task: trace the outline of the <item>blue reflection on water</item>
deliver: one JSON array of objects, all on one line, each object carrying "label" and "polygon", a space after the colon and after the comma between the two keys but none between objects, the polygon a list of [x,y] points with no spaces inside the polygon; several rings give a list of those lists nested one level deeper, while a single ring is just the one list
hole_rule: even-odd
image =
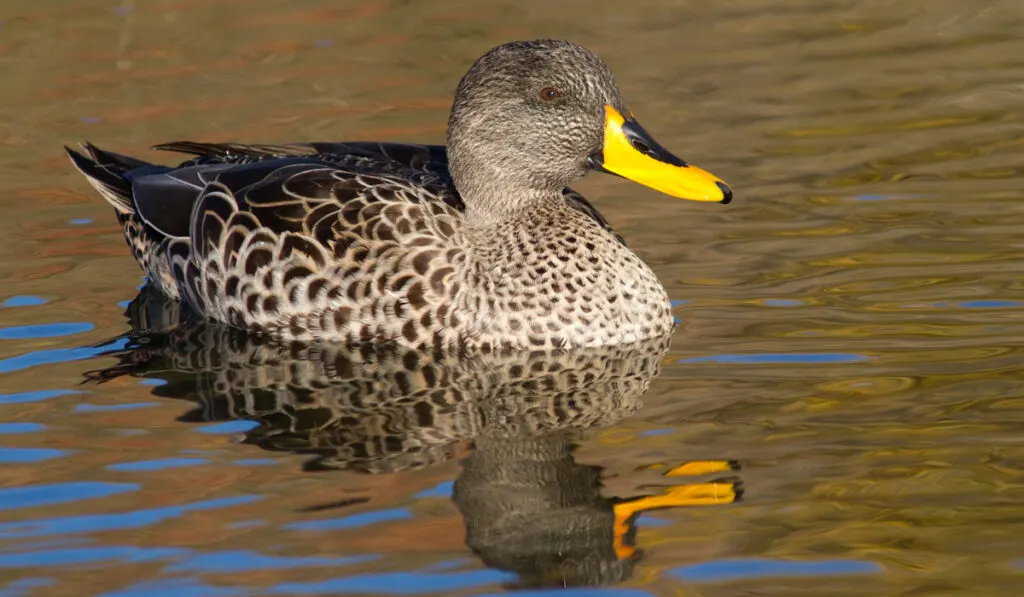
[{"label": "blue reflection on water", "polygon": [[956,306],[966,308],[1003,308],[1024,307],[1024,302],[1008,300],[975,300],[957,303]]},{"label": "blue reflection on water", "polygon": [[474,587],[515,581],[515,576],[505,572],[490,569],[453,573],[431,574],[401,572],[378,574],[357,575],[318,582],[302,583],[282,583],[269,588],[268,592],[272,594],[345,594],[354,593],[399,595],[452,592]]},{"label": "blue reflection on water", "polygon": [[250,503],[261,500],[263,496],[247,495],[235,497],[210,500],[183,505],[116,513],[61,517],[28,521],[11,522],[0,524],[0,539],[9,539],[98,532],[111,530],[140,528],[181,516],[188,512],[223,508]]},{"label": "blue reflection on water", "polygon": [[9,435],[35,433],[46,429],[46,426],[38,423],[26,422],[11,422],[9,423],[0,423],[0,435]]},{"label": "blue reflection on water", "polygon": [[440,498],[449,497],[453,494],[454,488],[454,481],[445,481],[432,488],[418,492],[412,497],[421,499],[424,498]]},{"label": "blue reflection on water", "polygon": [[802,306],[806,303],[800,300],[788,299],[765,299],[761,302],[766,306],[779,307],[785,307]]},{"label": "blue reflection on water", "polygon": [[11,357],[0,360],[0,373],[8,373],[22,370],[28,368],[42,365],[62,363],[88,359],[99,356],[108,351],[125,349],[128,342],[128,338],[120,338],[110,343],[100,346],[79,347],[75,348],[41,350]]},{"label": "blue reflection on water", "polygon": [[167,567],[166,571],[175,572],[206,573],[236,573],[253,572],[271,569],[292,569],[322,566],[337,566],[364,563],[378,559],[379,556],[369,554],[357,556],[333,557],[305,557],[271,556],[248,550],[238,550],[195,555]]},{"label": "blue reflection on water", "polygon": [[72,390],[59,389],[61,390],[39,390],[27,392],[7,394],[0,394],[0,404],[16,404],[38,402],[61,396],[80,394],[83,392]]},{"label": "blue reflection on water", "polygon": [[19,339],[30,339],[56,337],[78,334],[92,330],[96,326],[87,322],[61,322],[57,323],[17,326],[0,328],[0,340]]},{"label": "blue reflection on water", "polygon": [[0,489],[0,510],[15,509],[50,505],[68,502],[106,497],[122,493],[140,490],[140,485],[133,483],[115,483],[82,481],[41,485],[37,485]]},{"label": "blue reflection on water", "polygon": [[927,197],[930,195],[924,194],[862,194],[853,197],[858,201],[874,201],[889,200],[910,199]]},{"label": "blue reflection on water", "polygon": [[307,521],[289,524],[284,526],[285,529],[305,531],[322,531],[348,529],[391,521],[413,519],[413,514],[408,509],[400,508],[358,514],[341,518]]},{"label": "blue reflection on water", "polygon": [[67,455],[69,452],[65,450],[41,448],[22,448],[0,447],[0,463],[32,463],[45,461]]},{"label": "blue reflection on water", "polygon": [[103,546],[101,547],[68,548],[16,553],[0,554],[0,568],[43,567],[65,566],[107,562],[114,560],[129,563],[144,562],[181,556],[188,553],[186,549],[170,548],[147,548],[132,546]]},{"label": "blue reflection on water", "polygon": [[157,402],[140,402],[136,403],[121,404],[105,405],[99,405],[87,403],[82,403],[75,406],[72,412],[81,413],[110,412],[132,410],[149,407],[157,405]]},{"label": "blue reflection on water", "polygon": [[744,580],[767,577],[791,577],[830,576],[860,574],[871,574],[883,572],[881,566],[874,562],[855,560],[795,561],[775,560],[764,558],[722,560],[678,567],[669,571],[671,575],[695,582],[714,582]]},{"label": "blue reflection on water", "polygon": [[670,526],[672,522],[646,514],[638,518],[635,525],[640,528],[648,528],[655,527]]},{"label": "blue reflection on water", "polygon": [[[670,308],[674,309],[678,306],[684,305],[689,303],[691,301],[679,299],[670,301]],[[673,314],[673,319],[675,324],[679,324],[683,322],[681,318]]]},{"label": "blue reflection on water", "polygon": [[159,459],[116,464],[107,466],[107,470],[122,472],[136,472],[153,471],[202,465],[211,462],[207,459],[201,458],[167,458],[163,459]]},{"label": "blue reflection on water", "polygon": [[681,364],[694,363],[763,364],[796,364],[845,363],[866,361],[870,358],[864,355],[848,353],[767,353],[751,355],[732,354],[716,355],[683,359],[676,361]]},{"label": "blue reflection on water", "polygon": [[162,579],[157,581],[146,581],[138,583],[117,591],[105,593],[100,597],[238,597],[249,594],[246,590],[226,587],[217,587],[206,584],[197,579]]},{"label": "blue reflection on water", "polygon": [[192,428],[194,432],[208,434],[228,434],[243,433],[252,430],[260,426],[258,422],[241,419]]},{"label": "blue reflection on water", "polygon": [[0,589],[0,597],[21,597],[36,593],[33,589],[49,586],[55,583],[52,579],[43,577],[36,577],[34,578],[24,578],[15,580],[2,589]]},{"label": "blue reflection on water", "polygon": [[19,307],[36,306],[44,304],[48,302],[48,300],[40,297],[29,295],[19,295],[17,296],[13,296],[0,303],[0,307]]}]

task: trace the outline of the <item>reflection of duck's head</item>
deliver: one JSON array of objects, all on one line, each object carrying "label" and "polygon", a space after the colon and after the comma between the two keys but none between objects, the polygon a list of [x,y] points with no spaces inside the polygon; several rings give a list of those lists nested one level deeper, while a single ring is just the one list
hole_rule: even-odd
[{"label": "reflection of duck's head", "polygon": [[636,528],[629,524],[626,537],[616,538],[616,516],[612,500],[601,496],[600,467],[580,465],[573,460],[571,443],[565,433],[557,432],[545,436],[521,438],[479,438],[464,464],[464,468],[455,484],[453,499],[464,517],[467,533],[467,544],[488,566],[516,572],[523,586],[596,586],[619,583],[629,577],[635,562],[633,557],[620,557],[615,548],[620,541],[632,544]]}]

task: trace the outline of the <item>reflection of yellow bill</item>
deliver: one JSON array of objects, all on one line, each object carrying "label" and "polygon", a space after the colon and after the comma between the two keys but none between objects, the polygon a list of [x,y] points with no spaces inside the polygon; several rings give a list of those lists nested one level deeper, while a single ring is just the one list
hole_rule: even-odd
[{"label": "reflection of yellow bill", "polygon": [[692,461],[666,471],[665,476],[669,477],[688,476],[696,476],[715,473],[728,472],[735,469],[734,465],[730,461],[720,460],[711,460],[707,461]]},{"label": "reflection of yellow bill", "polygon": [[615,517],[613,537],[615,551],[620,559],[632,557],[636,552],[635,547],[626,545],[624,539],[629,530],[631,519],[639,513],[655,509],[672,507],[709,505],[733,503],[737,497],[735,485],[730,482],[714,482],[670,487],[667,491],[660,495],[643,497],[618,503],[614,507]]}]

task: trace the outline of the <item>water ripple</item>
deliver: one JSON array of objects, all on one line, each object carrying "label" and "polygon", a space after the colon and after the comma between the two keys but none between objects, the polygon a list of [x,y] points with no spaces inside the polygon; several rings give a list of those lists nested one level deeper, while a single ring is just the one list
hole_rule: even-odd
[{"label": "water ripple", "polygon": [[9,394],[0,394],[0,404],[15,404],[39,402],[62,396],[82,394],[80,391],[60,389],[61,390],[38,390]]},{"label": "water ripple", "polygon": [[679,567],[670,571],[671,574],[693,582],[717,582],[747,580],[757,578],[786,577],[815,577],[848,575],[877,574],[883,571],[880,565],[873,562],[854,560],[795,561],[775,560],[760,558],[723,560]]},{"label": "water ripple", "polygon": [[163,459],[149,460],[114,464],[107,466],[107,470],[122,472],[136,472],[155,471],[178,468],[197,466],[210,463],[209,459],[199,458],[165,458]]},{"label": "water ripple", "polygon": [[36,306],[46,304],[48,300],[40,297],[28,295],[24,295],[20,296],[14,296],[7,299],[2,303],[0,303],[0,307],[19,307]]},{"label": "water ripple", "polygon": [[0,359],[0,373],[11,373],[33,367],[84,360],[96,357],[107,351],[124,348],[128,340],[118,340],[117,342],[103,346],[40,350],[16,356]]},{"label": "water ripple", "polygon": [[240,573],[279,569],[295,569],[325,566],[334,567],[375,561],[379,556],[368,555],[337,557],[301,557],[271,556],[248,550],[200,554],[180,560],[164,569],[169,572],[214,573]]},{"label": "water ripple", "polygon": [[0,510],[39,507],[61,503],[106,497],[132,491],[139,491],[140,485],[132,483],[118,483],[79,481],[42,485],[25,486],[0,489]]},{"label": "water ripple", "polygon": [[149,526],[193,512],[229,507],[260,501],[262,496],[252,495],[208,500],[184,505],[106,514],[86,515],[4,523],[0,523],[0,539],[19,539],[59,535],[66,535],[141,528]]},{"label": "water ripple", "polygon": [[35,433],[46,430],[46,426],[38,423],[26,422],[11,422],[9,423],[0,423],[0,435],[9,435]]},{"label": "water ripple", "polygon": [[0,463],[35,463],[62,457],[68,455],[70,452],[66,450],[42,448],[0,447]]},{"label": "water ripple", "polygon": [[413,514],[407,509],[401,508],[399,509],[383,510],[354,515],[341,518],[310,521],[289,524],[282,528],[291,530],[308,531],[328,531],[355,528],[386,522],[413,519]]},{"label": "water ripple", "polygon": [[96,327],[92,324],[87,322],[68,322],[19,326],[0,328],[0,340],[17,340],[58,337],[78,334],[90,331]]},{"label": "water ripple", "polygon": [[177,578],[173,579],[163,579],[156,581],[143,581],[122,589],[102,594],[100,597],[240,597],[253,594],[245,589],[214,586],[204,583],[198,579],[186,578]]},{"label": "water ripple", "polygon": [[698,363],[745,364],[808,364],[831,363],[846,363],[866,361],[871,358],[864,355],[843,353],[774,353],[749,355],[735,354],[727,354],[688,358],[677,361],[679,364]]},{"label": "water ripple", "polygon": [[459,591],[476,587],[514,581],[515,576],[493,570],[477,570],[464,572],[431,574],[402,572],[361,575],[337,578],[318,582],[296,583],[282,583],[269,588],[268,593],[288,595],[299,594],[340,594],[353,593],[399,595],[411,595]]},{"label": "water ripple", "polygon": [[100,547],[56,549],[18,553],[0,554],[0,568],[59,567],[89,564],[122,562],[127,563],[139,563],[180,557],[188,553],[188,550],[175,548],[146,548],[134,546],[106,546]]}]

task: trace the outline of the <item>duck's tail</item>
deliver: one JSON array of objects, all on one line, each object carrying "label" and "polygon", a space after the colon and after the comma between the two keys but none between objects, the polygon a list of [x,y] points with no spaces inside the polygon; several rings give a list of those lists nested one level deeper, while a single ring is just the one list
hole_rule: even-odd
[{"label": "duck's tail", "polygon": [[64,146],[74,166],[115,210],[119,213],[127,215],[135,212],[131,182],[133,171],[153,168],[152,164],[126,156],[103,150],[87,142],[80,147],[89,155],[84,155],[66,146]]}]

